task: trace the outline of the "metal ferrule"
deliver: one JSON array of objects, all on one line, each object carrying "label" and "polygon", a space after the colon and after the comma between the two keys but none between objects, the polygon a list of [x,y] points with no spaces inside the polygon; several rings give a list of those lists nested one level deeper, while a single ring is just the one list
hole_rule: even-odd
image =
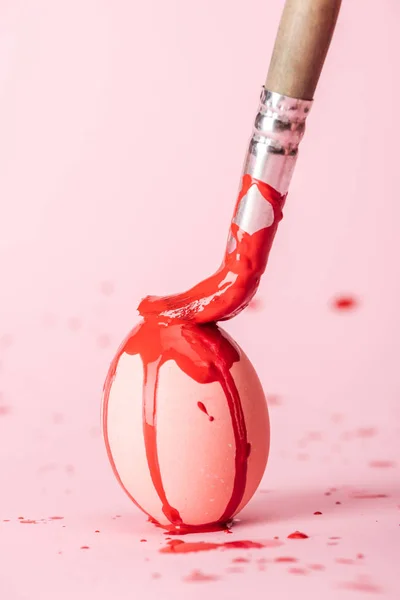
[{"label": "metal ferrule", "polygon": [[298,148],[305,131],[305,122],[312,105],[312,101],[291,98],[268,90],[263,87],[261,95],[259,109],[255,120],[253,134],[250,141],[247,155],[245,161],[243,174],[247,174],[268,184],[283,195],[287,193],[297,158]]}]

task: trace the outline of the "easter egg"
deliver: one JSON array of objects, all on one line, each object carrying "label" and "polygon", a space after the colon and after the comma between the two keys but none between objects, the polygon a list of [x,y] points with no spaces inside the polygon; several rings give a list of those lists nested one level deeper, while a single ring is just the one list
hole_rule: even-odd
[{"label": "easter egg", "polygon": [[168,529],[183,532],[212,530],[229,522],[249,501],[259,485],[267,463],[269,448],[269,416],[263,389],[253,366],[243,351],[221,328],[214,324],[201,325],[184,322],[169,325],[144,320],[127,336],[111,365],[104,387],[102,410],[102,427],[107,451],[115,476],[132,501],[157,524]]}]

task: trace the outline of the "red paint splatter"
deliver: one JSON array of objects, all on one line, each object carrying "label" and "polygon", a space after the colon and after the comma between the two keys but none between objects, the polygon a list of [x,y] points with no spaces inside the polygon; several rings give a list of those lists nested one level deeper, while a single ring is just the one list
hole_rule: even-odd
[{"label": "red paint splatter", "polygon": [[369,462],[369,466],[372,468],[394,468],[396,465],[396,463],[392,461],[386,460],[375,460]]},{"label": "red paint splatter", "polygon": [[100,530],[95,530],[95,533],[100,533]]},{"label": "red paint splatter", "polygon": [[140,542],[144,543],[142,542],[147,542],[147,539],[140,539]]},{"label": "red paint splatter", "polygon": [[[143,361],[145,386],[143,396],[143,429],[147,460],[153,484],[162,504],[162,510],[171,525],[167,529],[172,533],[180,535],[191,532],[201,532],[225,529],[227,523],[231,520],[242,500],[246,485],[248,454],[249,450],[246,427],[243,410],[237,388],[230,372],[230,367],[241,359],[240,351],[222,330],[213,324],[199,326],[191,323],[172,324],[166,327],[154,321],[146,321],[136,327],[120,349],[110,368],[105,385],[103,412],[103,429],[109,458],[115,474],[123,487],[113,459],[107,433],[108,421],[108,400],[120,356],[124,353],[131,355],[139,354]],[[235,476],[231,496],[223,512],[216,523],[207,523],[197,526],[192,526],[184,523],[177,509],[170,505],[164,487],[158,458],[156,429],[158,372],[162,364],[168,360],[173,360],[186,374],[199,383],[218,382],[224,391],[231,419],[235,443]],[[137,504],[129,493],[130,499]]]},{"label": "red paint splatter", "polygon": [[223,262],[215,274],[183,293],[165,297],[148,296],[139,304],[138,312],[147,319],[163,319],[166,323],[182,320],[198,323],[209,323],[232,318],[244,309],[254,297],[266,265],[278,224],[282,217],[282,209],[285,198],[268,185],[245,174],[235,209],[235,215],[242,199],[253,185],[273,210],[273,222],[269,225],[251,235],[242,230],[233,220],[230,229],[230,234]]},{"label": "red paint splatter", "polygon": [[167,545],[159,550],[162,553],[168,553],[177,554],[209,551],[219,549],[229,550],[230,549],[259,549],[267,547],[275,547],[281,545],[281,543],[277,543],[272,540],[258,542],[243,540],[245,541],[236,541],[220,543],[210,542],[184,542],[183,540],[175,539],[167,542]]},{"label": "red paint splatter", "polygon": [[209,415],[209,414],[206,407],[203,402],[199,401],[197,404],[200,410],[208,416],[209,421],[214,421],[214,417]]},{"label": "red paint splatter", "polygon": [[319,511],[317,511],[312,514],[316,515],[322,515],[323,513]]},{"label": "red paint splatter", "polygon": [[289,540],[290,539],[306,539],[310,537],[306,534],[299,531],[295,531],[287,536]]},{"label": "red paint splatter", "polygon": [[312,564],[308,565],[309,568],[315,571],[321,571],[325,570],[325,566],[324,565],[315,563],[316,564]]},{"label": "red paint splatter", "polygon": [[289,573],[299,575],[307,575],[307,570],[303,568],[297,567],[292,567],[288,569],[288,571]]},{"label": "red paint splatter", "polygon": [[215,581],[219,579],[218,575],[206,574],[204,573],[199,570],[194,570],[190,575],[186,576],[183,580],[186,582],[206,582]]},{"label": "red paint splatter", "polygon": [[91,548],[88,546],[81,546],[80,549],[83,550],[87,550]]},{"label": "red paint splatter", "polygon": [[333,302],[333,308],[340,311],[348,311],[353,310],[358,306],[358,302],[354,297],[350,296],[340,296],[336,298],[335,298]]},{"label": "red paint splatter", "polygon": [[274,559],[274,562],[279,563],[293,563],[298,562],[298,559],[293,557],[283,556],[282,557],[278,557]]}]

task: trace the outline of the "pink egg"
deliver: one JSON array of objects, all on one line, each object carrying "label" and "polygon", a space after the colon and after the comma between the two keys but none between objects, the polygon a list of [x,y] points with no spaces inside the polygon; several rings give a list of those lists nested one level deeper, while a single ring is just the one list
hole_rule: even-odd
[{"label": "pink egg", "polygon": [[178,324],[167,326],[144,322],[134,329],[121,346],[112,364],[105,384],[102,411],[103,432],[109,458],[116,476],[125,491],[134,502],[157,523],[166,528],[191,531],[226,523],[246,505],[256,491],[265,470],[269,449],[269,417],[264,393],[258,377],[248,357],[225,332],[215,325]]}]

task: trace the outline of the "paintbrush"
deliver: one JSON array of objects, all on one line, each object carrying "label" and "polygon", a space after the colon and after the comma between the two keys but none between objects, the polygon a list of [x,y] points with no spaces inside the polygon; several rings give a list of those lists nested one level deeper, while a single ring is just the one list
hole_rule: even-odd
[{"label": "paintbrush", "polygon": [[149,296],[142,300],[138,308],[140,314],[148,320],[155,319],[160,322],[191,321],[198,323],[216,322],[232,318],[247,306],[256,292],[262,275],[266,267],[271,246],[278,226],[298,155],[298,148],[305,131],[305,124],[313,102],[314,94],[331,40],[342,0],[286,0],[265,85],[262,89],[260,102],[244,164],[240,190],[230,228],[224,259],[216,273],[183,293],[164,297]]}]

